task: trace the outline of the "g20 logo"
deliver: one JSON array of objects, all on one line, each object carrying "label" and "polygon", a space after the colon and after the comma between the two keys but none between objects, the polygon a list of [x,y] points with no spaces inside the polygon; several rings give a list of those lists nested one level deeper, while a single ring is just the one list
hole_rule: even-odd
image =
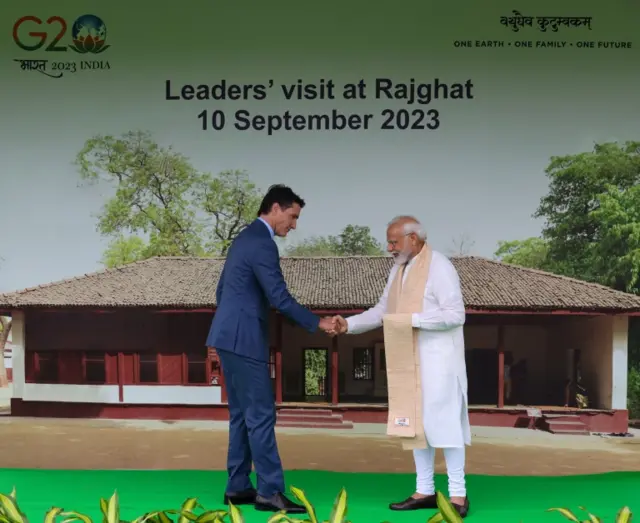
[{"label": "g20 logo", "polygon": [[82,54],[90,53],[95,54],[104,52],[111,45],[106,45],[107,29],[103,20],[94,15],[86,14],[77,18],[71,26],[72,44],[60,44],[68,30],[68,25],[65,19],[59,16],[52,16],[45,20],[33,15],[23,16],[16,21],[13,27],[13,39],[17,46],[26,51],[36,51],[46,45],[44,50],[48,52],[65,52],[69,49]]}]

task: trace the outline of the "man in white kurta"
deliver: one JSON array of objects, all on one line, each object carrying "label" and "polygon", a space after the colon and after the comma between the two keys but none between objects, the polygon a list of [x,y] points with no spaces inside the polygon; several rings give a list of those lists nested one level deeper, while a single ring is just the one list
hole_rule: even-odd
[{"label": "man in white kurta", "polygon": [[[443,448],[446,463],[450,500],[462,517],[466,516],[469,508],[465,482],[465,446],[471,444],[471,432],[468,414],[467,381],[463,327],[465,320],[465,309],[458,274],[450,260],[442,254],[432,250],[431,264],[425,288],[422,313],[412,313],[412,327],[418,330],[418,344],[421,382],[423,423],[427,444],[426,448],[413,450],[417,476],[416,492],[406,500],[389,505],[392,510],[413,510],[427,508],[437,508],[434,481],[435,448]],[[392,282],[400,267],[406,265],[403,275],[404,282],[417,255],[425,244],[426,237],[418,221],[414,217],[402,216],[390,222],[387,232],[388,250],[396,261],[390,272],[387,284],[377,305],[361,314],[344,319],[336,317],[337,333],[359,334],[381,327]]]}]

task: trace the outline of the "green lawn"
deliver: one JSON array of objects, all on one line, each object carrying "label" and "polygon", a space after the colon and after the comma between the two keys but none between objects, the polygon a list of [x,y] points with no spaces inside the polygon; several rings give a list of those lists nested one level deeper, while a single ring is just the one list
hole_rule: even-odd
[{"label": "green lawn", "polygon": [[[224,508],[221,501],[227,473],[218,471],[77,471],[5,469],[0,471],[0,490],[8,494],[15,484],[19,505],[32,522],[40,521],[45,512],[53,506],[83,512],[99,518],[99,497],[109,497],[117,487],[120,498],[122,519],[132,519],[150,510],[177,508],[185,498],[196,496],[207,509]],[[471,503],[471,512],[467,520],[478,522],[510,521],[515,522],[566,521],[559,513],[545,513],[546,508],[561,506],[575,509],[584,506],[607,521],[612,521],[618,509],[625,504],[640,511],[640,472],[565,477],[524,477],[468,476],[468,492]],[[415,475],[407,474],[355,474],[312,471],[290,471],[285,475],[289,484],[303,489],[316,507],[319,520],[328,519],[333,501],[342,486],[348,490],[348,519],[353,523],[426,521],[432,512],[395,513],[387,509],[388,502],[401,500],[414,490]],[[247,523],[266,521],[267,515],[248,508],[243,510]],[[446,477],[438,476],[437,487],[446,491]]]}]

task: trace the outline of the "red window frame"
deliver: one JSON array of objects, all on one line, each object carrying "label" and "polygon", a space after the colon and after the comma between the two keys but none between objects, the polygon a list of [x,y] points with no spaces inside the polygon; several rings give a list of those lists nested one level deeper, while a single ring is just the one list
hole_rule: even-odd
[{"label": "red window frame", "polygon": [[[25,382],[27,383],[42,384],[58,384],[60,373],[58,351],[44,351],[40,352],[29,352],[25,362],[26,371]],[[41,379],[40,376],[42,363],[48,361],[52,361],[53,368],[55,369],[55,377],[52,379]]]},{"label": "red window frame", "polygon": [[[134,358],[134,381],[135,385],[155,386],[159,385],[170,386],[210,386],[212,377],[212,359],[206,348],[202,355],[192,352],[175,353],[180,356],[181,374],[181,379],[180,383],[164,383],[162,373],[162,366],[163,354],[152,352],[147,352],[135,353]],[[153,381],[140,381],[141,363],[153,363],[155,358],[156,379]],[[191,382],[189,379],[189,365],[204,365],[204,373],[205,381],[197,382]],[[146,362],[140,360],[145,357],[149,357]]]}]

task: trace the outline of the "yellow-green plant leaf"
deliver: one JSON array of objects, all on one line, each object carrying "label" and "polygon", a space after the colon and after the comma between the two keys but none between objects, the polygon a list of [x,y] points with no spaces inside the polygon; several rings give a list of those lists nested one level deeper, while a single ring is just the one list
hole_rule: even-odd
[{"label": "yellow-green plant leaf", "polygon": [[580,523],[580,521],[571,510],[564,508],[551,508],[546,511],[551,512],[553,511],[558,512],[564,516],[565,518],[570,520],[576,523]]},{"label": "yellow-green plant leaf", "polygon": [[63,508],[52,507],[46,514],[44,519],[44,523],[53,523],[55,522],[57,517],[63,512]]},{"label": "yellow-green plant leaf", "polygon": [[137,518],[130,523],[147,523],[160,522],[159,515],[160,513],[157,511],[153,512],[152,512],[144,514],[144,515]]},{"label": "yellow-green plant leaf", "polygon": [[223,510],[209,510],[199,515],[195,521],[198,523],[212,523],[223,520],[227,516],[227,512]]},{"label": "yellow-green plant leaf", "polygon": [[431,516],[427,522],[428,523],[440,523],[444,521],[444,519],[441,513],[440,512],[436,512],[433,516]]},{"label": "yellow-green plant leaf", "polygon": [[107,504],[107,513],[105,517],[105,523],[120,523],[119,504],[119,500],[116,489],[113,494],[109,500]]},{"label": "yellow-green plant leaf", "polygon": [[102,498],[100,498],[100,506],[101,512],[105,518],[107,518],[108,510],[108,503],[106,499]]},{"label": "yellow-green plant leaf", "polygon": [[189,521],[195,521],[196,517],[193,513],[193,509],[197,506],[197,498],[188,498],[183,502],[181,509],[181,513],[177,523],[186,523]]},{"label": "yellow-green plant leaf", "polygon": [[11,522],[7,517],[2,514],[0,514],[0,523],[11,523]]},{"label": "yellow-green plant leaf", "polygon": [[10,494],[10,497],[14,500],[18,499],[17,498],[17,493],[16,488],[14,485]]},{"label": "yellow-green plant leaf", "polygon": [[274,514],[268,518],[267,523],[291,523],[295,520],[287,515],[285,509]]},{"label": "yellow-green plant leaf", "polygon": [[299,502],[303,504],[309,516],[310,523],[318,523],[314,507],[311,504],[302,490],[292,486],[290,489],[292,493]]},{"label": "yellow-green plant leaf", "polygon": [[63,523],[68,523],[76,521],[81,521],[84,523],[93,523],[91,518],[86,515],[72,511],[64,512],[60,514],[68,519],[64,519]]},{"label": "yellow-green plant leaf", "polygon": [[[274,514],[268,518],[267,523],[298,523],[299,521],[287,515],[286,511],[282,510]],[[303,521],[299,523],[304,523]]]},{"label": "yellow-green plant leaf", "polygon": [[231,503],[229,503],[229,518],[231,522],[232,523],[244,523],[244,518],[241,512],[236,506]]},{"label": "yellow-green plant leaf", "polygon": [[161,523],[172,523],[172,521],[167,514],[166,511],[161,511],[156,514],[154,518],[154,522]]},{"label": "yellow-green plant leaf", "polygon": [[619,511],[616,517],[616,523],[630,523],[632,518],[632,513],[629,507],[625,506]]},{"label": "yellow-green plant leaf", "polygon": [[460,515],[449,501],[441,492],[437,492],[437,505],[440,512],[444,520],[448,523],[464,523]]},{"label": "yellow-green plant leaf", "polygon": [[17,503],[14,498],[0,493],[0,506],[2,507],[4,515],[11,521],[15,523],[25,523],[27,520],[18,507]]},{"label": "yellow-green plant leaf", "polygon": [[329,523],[344,523],[346,518],[348,506],[348,498],[346,489],[343,487],[339,493],[334,503],[333,509],[330,518]]},{"label": "yellow-green plant leaf", "polygon": [[163,523],[168,523],[166,522],[172,523],[172,520],[167,516],[172,515],[177,515],[181,518],[185,518],[185,521],[189,521],[192,522],[197,520],[197,515],[190,511],[179,510],[169,509],[171,510],[165,510],[157,513]]},{"label": "yellow-green plant leaf", "polygon": [[603,521],[599,517],[592,514],[585,508],[581,506],[580,505],[579,509],[588,514],[589,520],[588,520],[583,523],[600,523]]}]

